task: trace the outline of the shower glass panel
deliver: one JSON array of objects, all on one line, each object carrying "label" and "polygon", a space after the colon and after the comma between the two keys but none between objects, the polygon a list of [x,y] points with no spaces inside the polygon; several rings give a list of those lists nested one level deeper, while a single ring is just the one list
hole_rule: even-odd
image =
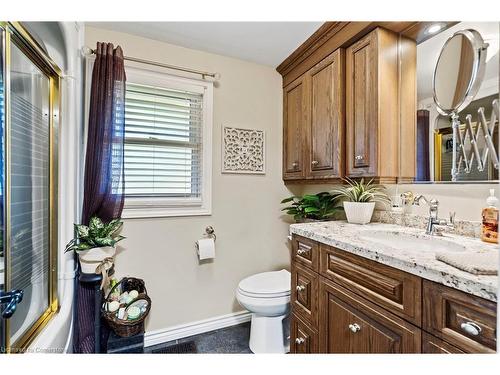
[{"label": "shower glass panel", "polygon": [[[5,292],[5,268],[4,245],[4,198],[5,194],[4,187],[5,187],[4,180],[4,133],[5,115],[4,76],[4,64],[3,60],[4,52],[4,39],[5,35],[3,29],[0,29],[0,295]],[[4,321],[0,316],[0,355],[4,350],[3,344],[5,341],[5,326]]]},{"label": "shower glass panel", "polygon": [[59,122],[59,87],[61,72],[46,53],[19,22],[0,22],[0,130],[0,325],[0,352],[22,353],[58,310],[57,289],[57,180],[57,138]]},{"label": "shower glass panel", "polygon": [[11,288],[24,290],[24,303],[20,303],[10,321],[10,341],[15,342],[29,330],[49,306],[50,254],[49,250],[50,188],[50,123],[49,119],[50,91],[50,78],[39,69],[14,43],[11,47],[10,74],[10,99],[11,113],[9,142],[11,151],[10,166],[10,239]]}]

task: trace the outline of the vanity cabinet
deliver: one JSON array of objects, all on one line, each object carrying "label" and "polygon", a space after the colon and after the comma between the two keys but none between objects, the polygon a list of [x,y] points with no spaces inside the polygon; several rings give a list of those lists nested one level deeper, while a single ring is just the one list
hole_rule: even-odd
[{"label": "vanity cabinet", "polygon": [[383,183],[395,182],[398,175],[398,161],[399,127],[398,112],[398,36],[394,33],[381,28],[377,28],[348,48],[346,52],[346,162],[347,169],[346,174],[350,177],[366,177],[375,178]]},{"label": "vanity cabinet", "polygon": [[341,178],[344,174],[344,53],[343,49],[338,49],[299,78],[284,88],[283,165],[283,177],[284,181],[297,180],[328,180]]},{"label": "vanity cabinet", "polygon": [[403,271],[297,235],[292,235],[291,334],[291,353],[491,353],[496,351],[496,303],[421,278]]}]

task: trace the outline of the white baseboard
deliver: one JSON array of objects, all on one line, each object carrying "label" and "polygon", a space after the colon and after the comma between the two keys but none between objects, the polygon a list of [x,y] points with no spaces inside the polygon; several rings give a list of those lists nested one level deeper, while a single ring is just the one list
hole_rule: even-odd
[{"label": "white baseboard", "polygon": [[241,311],[234,313],[220,316],[203,320],[188,323],[153,331],[145,332],[144,343],[145,347],[151,346],[178,339],[227,327],[247,322],[251,320],[251,313],[247,311]]}]

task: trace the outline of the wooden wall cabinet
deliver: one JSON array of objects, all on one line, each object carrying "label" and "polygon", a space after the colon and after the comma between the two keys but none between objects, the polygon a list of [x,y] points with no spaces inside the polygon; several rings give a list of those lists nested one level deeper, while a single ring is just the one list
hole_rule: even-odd
[{"label": "wooden wall cabinet", "polygon": [[[491,353],[496,351],[496,303],[426,280],[402,271],[302,237],[294,235],[292,239],[291,336],[291,353]],[[474,332],[470,327],[476,328],[479,332]]]},{"label": "wooden wall cabinet", "polygon": [[346,49],[346,137],[347,141],[346,152],[347,177],[373,177],[383,183],[397,182],[398,170],[399,119],[398,94],[398,36],[394,33],[379,27]]},{"label": "wooden wall cabinet", "polygon": [[283,176],[284,180],[293,180],[305,178],[304,149],[306,142],[309,103],[308,102],[308,91],[306,77],[303,76],[294,81],[284,89],[284,100],[283,109],[284,113],[283,120]]},{"label": "wooden wall cabinet", "polygon": [[[287,182],[338,182],[346,175],[352,178],[373,178],[381,183],[394,183],[401,177],[405,182],[412,181],[415,174],[415,141],[416,83],[416,42],[395,32],[379,27],[362,27],[364,34],[357,29],[362,25],[347,24],[321,28],[313,37],[317,44],[308,44],[308,54],[302,57],[295,52],[277,69],[283,75],[284,89],[284,136],[283,179]],[[400,163],[399,144],[404,144],[407,157]],[[329,51],[327,46],[330,42],[337,48]],[[323,45],[321,35],[329,42]]]},{"label": "wooden wall cabinet", "polygon": [[302,76],[284,88],[284,133],[283,177],[284,181],[297,180],[325,180],[340,179],[344,174],[344,129],[345,125],[344,116],[344,51],[339,49],[312,68]]}]

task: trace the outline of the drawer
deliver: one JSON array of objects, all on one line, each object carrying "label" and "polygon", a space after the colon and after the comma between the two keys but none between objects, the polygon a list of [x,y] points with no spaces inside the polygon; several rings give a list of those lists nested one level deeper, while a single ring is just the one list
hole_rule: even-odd
[{"label": "drawer", "polygon": [[349,253],[323,244],[320,247],[320,275],[330,279],[350,290],[420,327],[421,323],[421,291],[422,287],[421,278],[379,263]]},{"label": "drawer", "polygon": [[308,267],[317,272],[319,271],[319,258],[318,243],[309,239],[302,237],[294,235],[292,241],[292,260],[307,267]]},{"label": "drawer", "polygon": [[422,337],[422,353],[429,354],[463,354],[463,351],[444,341],[438,338],[427,333],[423,332]]},{"label": "drawer", "polygon": [[469,353],[492,353],[496,351],[496,303],[426,280],[423,281],[423,328],[430,333]]},{"label": "drawer", "polygon": [[296,354],[305,354],[318,353],[318,336],[317,331],[294,314],[291,315],[290,340],[290,352]]},{"label": "drawer", "polygon": [[317,328],[318,312],[318,291],[319,275],[305,267],[293,263],[291,275],[292,280],[291,285],[291,298],[292,312],[299,316],[306,322]]}]

